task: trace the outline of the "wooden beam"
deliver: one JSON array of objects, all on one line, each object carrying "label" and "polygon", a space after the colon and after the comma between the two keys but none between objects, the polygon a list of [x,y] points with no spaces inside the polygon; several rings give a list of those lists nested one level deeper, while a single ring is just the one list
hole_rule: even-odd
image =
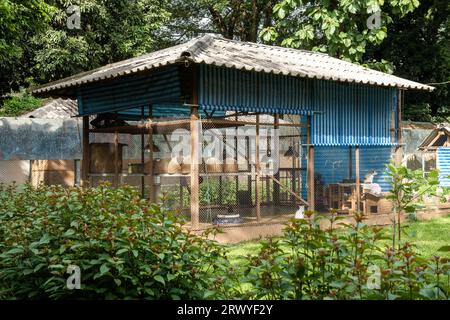
[{"label": "wooden beam", "polygon": [[309,210],[314,211],[315,209],[315,192],[314,169],[314,146],[310,144],[312,140],[311,137],[311,128],[312,120],[310,114],[307,119],[308,126],[307,129],[307,143],[308,147],[307,162],[307,169],[308,191],[308,197],[307,201],[309,204]]},{"label": "wooden beam", "polygon": [[190,178],[191,200],[191,221],[192,229],[197,230],[199,229],[199,163],[199,123],[198,118],[199,120],[198,108],[191,108],[190,125],[190,158],[191,162],[190,167]]},{"label": "wooden beam", "polygon": [[294,197],[301,202],[307,206],[309,206],[309,203],[302,198],[298,195],[290,190],[279,181],[278,179],[271,175],[268,175],[269,178],[273,180],[275,184],[276,184]]},{"label": "wooden beam", "polygon": [[261,168],[260,165],[260,135],[259,114],[257,114],[256,117],[256,127],[255,146],[256,152],[255,157],[256,167],[255,165],[256,173],[255,183],[256,207],[256,216],[258,223],[261,219],[260,204],[261,200],[260,179]]},{"label": "wooden beam", "polygon": [[360,150],[359,146],[355,146],[355,160],[356,188],[356,196],[357,212],[359,212],[360,211],[361,195],[360,173]]},{"label": "wooden beam", "polygon": [[83,118],[82,133],[82,150],[81,173],[80,185],[83,187],[87,187],[89,184],[89,170],[90,158],[89,131],[89,116],[84,116]]}]

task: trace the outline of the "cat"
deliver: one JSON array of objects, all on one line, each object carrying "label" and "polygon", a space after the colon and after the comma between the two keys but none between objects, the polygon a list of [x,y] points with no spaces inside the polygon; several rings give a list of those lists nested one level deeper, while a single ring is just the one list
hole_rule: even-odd
[{"label": "cat", "polygon": [[305,207],[303,206],[299,206],[299,208],[296,212],[295,215],[295,219],[304,219],[304,215]]},{"label": "cat", "polygon": [[364,179],[364,183],[366,184],[370,184],[373,183],[374,176],[378,174],[377,173],[375,170],[371,170],[365,175]]}]

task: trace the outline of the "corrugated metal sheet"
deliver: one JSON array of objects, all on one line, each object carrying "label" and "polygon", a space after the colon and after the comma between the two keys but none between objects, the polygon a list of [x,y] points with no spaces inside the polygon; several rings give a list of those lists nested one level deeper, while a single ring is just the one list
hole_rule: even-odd
[{"label": "corrugated metal sheet", "polygon": [[222,66],[227,68],[268,73],[288,75],[299,77],[317,79],[324,79],[343,82],[368,84],[373,85],[406,89],[435,90],[432,87],[373,70],[331,57],[326,54],[239,41],[231,40],[214,35],[206,35],[191,40],[183,44],[112,64],[67,78],[37,88],[31,92],[38,94],[51,93],[55,94],[59,92],[69,95],[75,93],[75,88],[86,84],[124,76],[181,62],[188,61],[195,63]]},{"label": "corrugated metal sheet", "polygon": [[314,113],[312,127],[312,143],[317,146],[334,146],[367,145],[390,146],[395,144],[391,129],[395,128],[396,103],[397,95],[397,90],[392,88],[374,87],[352,84],[346,84],[330,81],[306,79],[276,75],[254,73],[209,66],[201,66],[199,74],[199,103],[203,109],[211,111],[233,110],[266,113],[293,114],[308,114],[316,110],[320,113]]},{"label": "corrugated metal sheet", "polygon": [[[349,179],[349,168],[350,154],[349,147],[315,147],[315,175],[321,175],[322,179],[325,184],[342,182],[344,179]],[[392,149],[389,147],[360,147],[360,177],[362,181],[367,173],[372,170],[376,171],[373,182],[379,184],[383,192],[390,191],[390,186],[386,172],[386,166],[390,161],[392,157]],[[354,180],[356,171],[355,164],[354,148],[352,148],[352,177]]]},{"label": "corrugated metal sheet", "polygon": [[392,123],[396,113],[396,90],[391,88],[373,87],[350,84],[344,84],[335,82],[319,80],[314,82],[313,91],[314,110],[324,112],[321,114],[315,114],[313,118],[312,131],[312,143],[318,146],[361,145],[360,146],[368,145],[389,146],[395,143],[391,138],[392,134],[391,129],[396,125]]},{"label": "corrugated metal sheet", "polygon": [[449,179],[450,173],[450,147],[438,147],[437,150],[437,157],[436,166],[439,171],[439,177],[440,185],[443,186],[450,186],[450,177]]},{"label": "corrugated metal sheet", "polygon": [[72,99],[65,99],[59,98],[57,99],[53,99],[47,102],[41,107],[23,115],[21,117],[34,118],[57,119],[61,119],[75,117],[78,113],[77,101]]},{"label": "corrugated metal sheet", "polygon": [[309,114],[311,109],[311,102],[308,96],[309,89],[308,85],[309,81],[299,78],[268,74],[243,71],[202,65],[199,71],[199,105],[204,109],[208,111],[241,111],[250,112],[288,114]]},{"label": "corrugated metal sheet", "polygon": [[78,93],[78,106],[80,115],[84,115],[108,112],[118,112],[121,116],[132,119],[141,116],[143,106],[148,116],[148,107],[152,104],[152,112],[153,116],[161,116],[167,114],[167,108],[176,108],[171,112],[174,114],[190,111],[186,107],[182,107],[180,102],[181,92],[181,85],[179,73],[177,67],[173,66],[150,74],[119,79],[103,84],[81,88]]}]

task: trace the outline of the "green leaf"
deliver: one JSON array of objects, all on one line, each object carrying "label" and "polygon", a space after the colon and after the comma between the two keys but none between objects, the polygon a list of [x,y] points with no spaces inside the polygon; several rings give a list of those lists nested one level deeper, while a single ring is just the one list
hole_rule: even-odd
[{"label": "green leaf", "polygon": [[121,248],[123,249],[119,249],[116,253],[116,255],[121,255],[121,254],[129,251],[129,249],[127,248]]},{"label": "green leaf", "polygon": [[279,18],[282,19],[284,19],[286,15],[286,12],[284,8],[282,7],[280,7],[277,13]]},{"label": "green leaf", "polygon": [[155,277],[154,275],[154,280],[164,285],[165,285],[165,281],[163,277],[160,275],[156,275]]},{"label": "green leaf", "polygon": [[102,275],[106,273],[111,269],[104,263],[105,264],[102,264],[100,268],[100,272]]},{"label": "green leaf", "polygon": [[442,252],[450,252],[450,245],[446,245],[448,246],[443,246],[438,249],[437,251]]}]

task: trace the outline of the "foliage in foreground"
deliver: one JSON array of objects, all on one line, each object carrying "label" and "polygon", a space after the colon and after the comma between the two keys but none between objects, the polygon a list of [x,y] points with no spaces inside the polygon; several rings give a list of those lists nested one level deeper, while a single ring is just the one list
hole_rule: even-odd
[{"label": "foliage in foreground", "polygon": [[[449,259],[436,256],[427,261],[419,256],[411,244],[403,243],[399,248],[383,247],[384,235],[381,228],[364,225],[362,216],[356,216],[357,224],[336,228],[340,218],[332,214],[327,230],[320,227],[322,217],[309,214],[305,220],[292,220],[287,226],[281,241],[267,241],[257,253],[244,259],[242,265],[233,266],[227,261],[224,248],[214,242],[188,232],[177,215],[141,199],[137,190],[128,186],[112,189],[105,185],[95,188],[85,189],[41,186],[37,188],[26,186],[20,192],[14,187],[0,186],[0,299],[200,299],[204,298],[295,299],[449,299],[450,285]],[[66,286],[69,275],[67,271],[69,265],[79,265],[81,273],[81,290],[68,290]]]},{"label": "foliage in foreground", "polygon": [[[15,187],[0,187],[0,281],[1,297],[11,299],[105,299],[199,299],[212,294],[211,289],[218,273],[225,268],[223,249],[213,242],[192,234],[181,226],[182,221],[174,214],[160,210],[157,206],[141,199],[137,190],[126,186],[112,190],[105,185],[97,188],[85,189],[41,186],[35,189],[27,185],[23,191],[18,193]],[[66,286],[68,265],[78,265],[81,271],[81,290],[68,290]]]},{"label": "foliage in foreground", "polygon": [[19,116],[27,112],[30,112],[42,106],[43,102],[41,99],[32,96],[23,92],[21,92],[18,94],[10,97],[4,101],[3,105],[0,109],[0,117],[12,117]]},{"label": "foliage in foreground", "polygon": [[331,216],[331,227],[325,231],[320,228],[320,217],[292,221],[286,229],[282,241],[267,241],[256,255],[250,257],[246,267],[244,283],[248,284],[249,290],[243,290],[242,294],[247,297],[257,299],[431,299],[450,299],[450,264],[448,259],[435,256],[427,261],[418,255],[411,244],[405,243],[397,249],[380,246],[383,238],[382,227],[372,227],[364,224],[361,216],[356,217],[357,225],[343,225],[344,229],[337,230],[335,225],[339,223],[339,217]]}]

